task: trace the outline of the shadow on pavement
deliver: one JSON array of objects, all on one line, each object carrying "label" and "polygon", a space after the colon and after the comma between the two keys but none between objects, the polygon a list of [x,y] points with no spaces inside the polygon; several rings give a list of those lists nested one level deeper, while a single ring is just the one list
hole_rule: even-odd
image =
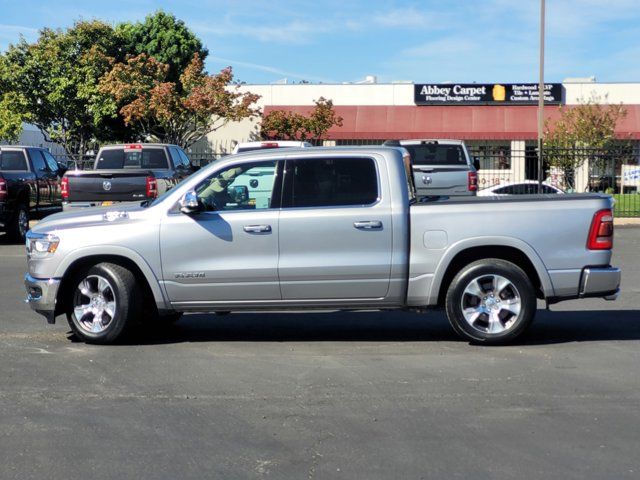
[{"label": "shadow on pavement", "polygon": [[[235,313],[224,316],[212,314],[187,314],[174,325],[153,328],[147,327],[136,332],[126,343],[140,345],[167,344],[187,342],[240,341],[272,342],[373,341],[403,341],[410,342],[461,341],[453,331],[444,315],[438,311],[425,314],[395,311],[385,312],[373,312],[291,313],[287,312],[269,313]],[[640,340],[640,312],[636,310],[569,311],[551,312],[539,310],[533,325],[516,345],[531,345],[618,340]],[[70,333],[72,341],[77,341]]]}]

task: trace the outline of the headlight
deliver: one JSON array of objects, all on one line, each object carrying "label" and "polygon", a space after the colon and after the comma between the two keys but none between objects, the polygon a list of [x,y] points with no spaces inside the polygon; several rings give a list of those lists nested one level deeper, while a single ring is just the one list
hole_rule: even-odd
[{"label": "headlight", "polygon": [[40,234],[29,231],[27,234],[26,245],[27,255],[31,257],[43,257],[49,254],[53,254],[57,250],[60,240],[56,235],[50,234]]}]

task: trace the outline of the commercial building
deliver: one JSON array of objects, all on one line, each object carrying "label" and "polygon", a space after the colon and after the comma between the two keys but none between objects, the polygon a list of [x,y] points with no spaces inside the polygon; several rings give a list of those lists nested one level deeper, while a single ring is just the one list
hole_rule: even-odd
[{"label": "commercial building", "polygon": [[[464,139],[481,161],[481,185],[537,178],[537,84],[433,84],[401,83],[379,84],[372,78],[366,84],[292,84],[242,85],[240,89],[261,95],[259,105],[265,114],[277,109],[307,114],[313,107],[314,101],[322,97],[332,100],[337,114],[343,118],[343,126],[330,129],[324,144],[331,145],[362,143],[379,143],[386,139],[427,138],[447,138]],[[623,138],[630,139],[634,145],[636,158],[640,141],[640,83],[599,83],[584,80],[545,85],[545,118],[558,118],[560,108],[569,107],[591,99],[607,104],[624,104],[628,114],[618,125],[616,134]],[[219,153],[229,152],[237,141],[254,140],[259,138],[259,121],[247,121],[230,124],[206,137],[208,146]],[[576,189],[585,190],[589,175],[577,173],[576,178],[582,179]]]}]

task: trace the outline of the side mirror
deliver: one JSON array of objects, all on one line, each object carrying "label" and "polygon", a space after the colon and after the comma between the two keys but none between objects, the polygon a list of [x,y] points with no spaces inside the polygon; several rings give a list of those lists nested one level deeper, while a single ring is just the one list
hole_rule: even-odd
[{"label": "side mirror", "polygon": [[57,162],[58,167],[58,171],[59,175],[64,175],[68,169],[67,165],[61,162]]},{"label": "side mirror", "polygon": [[197,165],[192,162],[190,164],[190,168],[192,172],[194,172],[200,170],[201,166],[199,165]]},{"label": "side mirror", "polygon": [[477,157],[473,157],[473,163],[474,167],[476,170],[480,170],[480,159]]},{"label": "side mirror", "polygon": [[232,203],[241,204],[245,202],[249,199],[249,192],[247,186],[227,186],[227,192],[228,196],[232,199]]},{"label": "side mirror", "polygon": [[194,190],[190,190],[183,196],[179,203],[180,207],[180,211],[185,214],[191,214],[196,213],[202,210],[201,204],[199,203],[196,192]]}]

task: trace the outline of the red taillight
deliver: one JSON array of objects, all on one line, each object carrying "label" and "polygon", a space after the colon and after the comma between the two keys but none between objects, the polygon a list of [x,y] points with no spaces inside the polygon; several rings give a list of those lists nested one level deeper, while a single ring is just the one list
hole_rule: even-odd
[{"label": "red taillight", "polygon": [[156,198],[157,196],[157,181],[154,177],[150,176],[146,176],[146,196],[149,198]]},{"label": "red taillight", "polygon": [[468,172],[468,191],[477,191],[478,189],[478,181],[477,172]]},{"label": "red taillight", "polygon": [[125,151],[130,150],[142,150],[143,146],[140,144],[128,144],[124,146],[124,149]]},{"label": "red taillight", "polygon": [[597,211],[594,216],[589,233],[587,244],[587,248],[590,250],[610,250],[613,246],[613,237],[614,233],[613,214],[611,209]]},{"label": "red taillight", "polygon": [[261,148],[278,148],[279,146],[280,145],[276,142],[262,142],[261,144]]},{"label": "red taillight", "polygon": [[7,183],[5,179],[0,178],[0,201],[2,201],[6,200],[8,192],[7,187]]},{"label": "red taillight", "polygon": [[69,198],[69,182],[68,177],[63,177],[60,182],[61,194],[62,199],[65,200]]}]

